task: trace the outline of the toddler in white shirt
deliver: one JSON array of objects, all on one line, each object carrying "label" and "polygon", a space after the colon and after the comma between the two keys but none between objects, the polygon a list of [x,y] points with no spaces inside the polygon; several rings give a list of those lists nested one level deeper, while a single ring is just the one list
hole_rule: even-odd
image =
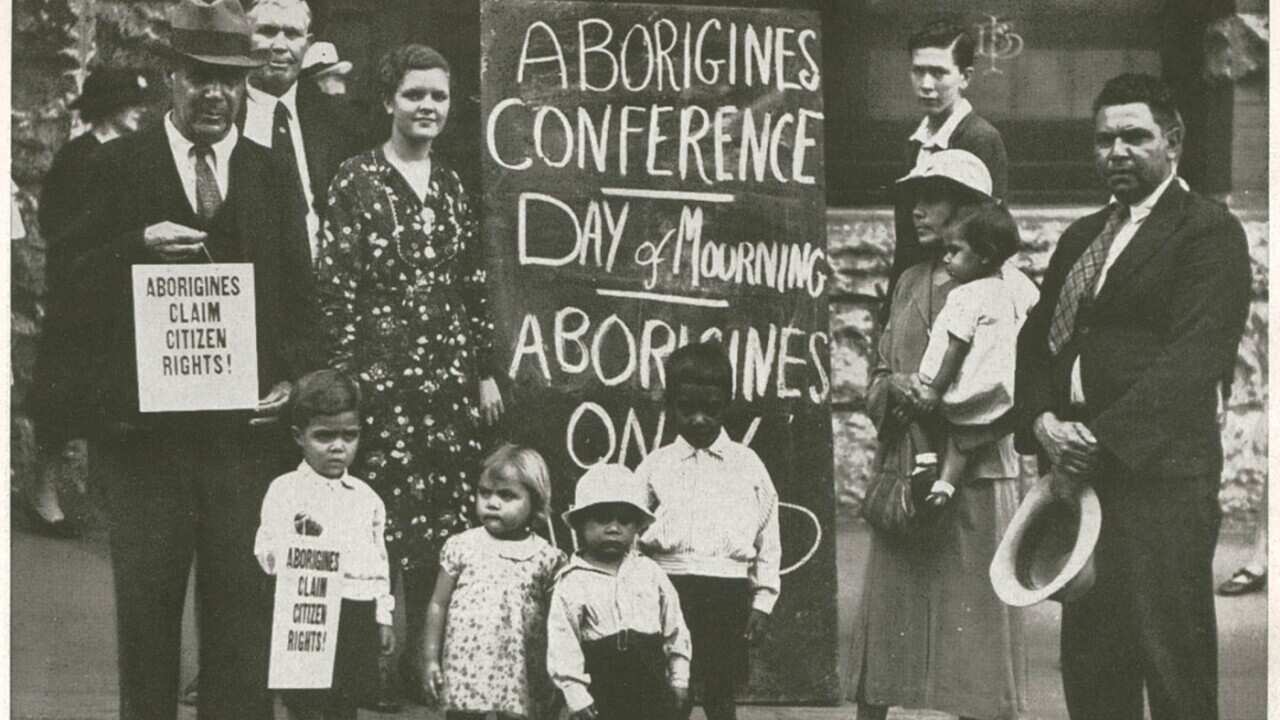
[{"label": "toddler in white shirt", "polygon": [[[997,203],[976,209],[949,228],[943,262],[949,275],[960,285],[952,290],[931,328],[929,341],[911,389],[914,397],[926,410],[940,409],[942,417],[953,426],[993,425],[1013,407],[1017,336],[1029,309],[1038,299],[1038,290],[1020,271],[1005,264],[1020,245],[1017,227],[1007,208]],[[925,424],[917,422],[909,426],[916,451],[913,484],[929,483],[926,502],[935,508],[945,505],[955,492],[973,449],[959,445],[954,433],[948,433],[940,470],[937,456],[940,449]]]}]

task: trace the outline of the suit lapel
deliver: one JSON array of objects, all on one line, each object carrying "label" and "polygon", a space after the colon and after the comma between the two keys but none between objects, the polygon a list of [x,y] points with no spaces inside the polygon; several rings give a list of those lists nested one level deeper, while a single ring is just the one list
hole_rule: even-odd
[{"label": "suit lapel", "polygon": [[1175,179],[1167,189],[1109,271],[1102,290],[1097,299],[1099,303],[1107,302],[1111,295],[1123,288],[1127,278],[1144,265],[1147,259],[1165,244],[1181,223],[1186,193]]},{"label": "suit lapel", "polygon": [[320,137],[323,120],[316,119],[325,111],[319,104],[319,100],[300,85],[296,94],[298,118],[304,146],[301,150],[304,156],[312,186],[313,195],[318,201],[327,191],[327,187],[323,188],[317,187],[318,180],[325,176],[324,169],[324,155],[327,151],[325,138]]},{"label": "suit lapel", "polygon": [[160,208],[172,209],[182,213],[181,217],[174,218],[175,222],[191,225],[195,217],[195,213],[185,192],[163,124],[158,124],[151,131],[154,137],[141,145],[140,164],[143,172],[142,183],[149,189],[144,196]]}]

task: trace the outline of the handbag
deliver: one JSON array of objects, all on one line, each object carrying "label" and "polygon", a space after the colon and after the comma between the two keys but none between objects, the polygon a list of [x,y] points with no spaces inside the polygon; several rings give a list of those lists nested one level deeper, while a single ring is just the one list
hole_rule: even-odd
[{"label": "handbag", "polygon": [[[894,539],[915,541],[928,540],[934,536],[936,528],[941,524],[937,521],[947,506],[940,510],[926,506],[922,500],[928,493],[929,487],[914,487],[909,468],[885,469],[883,462],[872,474],[867,486],[861,512],[863,518],[873,527]],[[901,432],[882,439],[881,456],[886,457],[902,451],[898,443],[907,443],[907,457],[914,457],[915,449],[909,433]]]}]

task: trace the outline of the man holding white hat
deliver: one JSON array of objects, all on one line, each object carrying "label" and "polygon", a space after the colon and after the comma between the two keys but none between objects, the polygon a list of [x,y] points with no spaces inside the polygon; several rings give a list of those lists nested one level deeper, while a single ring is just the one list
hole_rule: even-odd
[{"label": "man holding white hat", "polygon": [[1221,518],[1217,497],[1223,461],[1217,416],[1222,379],[1231,373],[1248,310],[1250,279],[1248,247],[1241,224],[1226,208],[1185,188],[1175,176],[1185,130],[1169,89],[1157,77],[1126,73],[1108,81],[1094,103],[1094,159],[1112,197],[1110,205],[1072,224],[1062,235],[1046,272],[1041,302],[1032,310],[1020,336],[1017,361],[1017,404],[1022,425],[1018,443],[1026,451],[1037,451],[1053,465],[1053,491],[1071,497],[1084,482],[1097,492],[1103,518],[1095,552],[1096,582],[1091,592],[1063,608],[1061,667],[1068,709],[1073,720],[1141,720],[1144,688],[1152,720],[1213,720],[1218,717],[1216,625],[1211,568]]}]

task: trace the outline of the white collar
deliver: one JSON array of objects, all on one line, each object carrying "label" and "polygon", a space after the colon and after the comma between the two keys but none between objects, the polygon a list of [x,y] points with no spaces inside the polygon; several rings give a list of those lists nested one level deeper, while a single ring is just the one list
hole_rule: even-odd
[{"label": "white collar", "polygon": [[718,436],[707,448],[703,449],[692,446],[682,435],[678,435],[673,443],[678,449],[678,456],[682,459],[688,459],[694,457],[700,452],[704,452],[718,459],[723,459],[728,445],[731,441],[726,431],[722,427]]},{"label": "white collar", "polygon": [[556,575],[557,580],[575,570],[582,570],[615,577],[621,576],[634,561],[637,556],[637,552],[634,548],[624,556],[615,572],[611,572],[590,563],[579,552],[571,555],[568,562]]},{"label": "white collar", "polygon": [[307,479],[333,485],[339,485],[347,489],[355,489],[356,485],[353,477],[345,472],[340,478],[330,478],[316,472],[304,459],[299,465],[296,472],[301,476]]},{"label": "white collar", "polygon": [[951,113],[935,133],[929,133],[928,117],[923,118],[914,133],[910,136],[909,140],[920,143],[922,147],[939,150],[944,150],[949,148],[952,135],[960,122],[972,112],[972,105],[965,97],[959,97],[952,107]]},{"label": "white collar", "polygon": [[[164,126],[171,150],[176,160],[185,160],[191,157],[195,143],[185,137],[172,121],[172,110],[164,117]],[[233,122],[228,131],[222,138],[211,145],[218,168],[225,168],[239,138],[239,132]]]},{"label": "white collar", "polygon": [[[1171,172],[1156,188],[1153,192],[1139,202],[1129,206],[1129,222],[1136,224],[1142,223],[1152,211],[1154,207],[1177,176]],[[1113,195],[1110,200],[1110,204],[1117,204],[1121,202]],[[1185,183],[1179,179],[1179,184],[1185,188]]]},{"label": "white collar", "polygon": [[273,113],[277,102],[283,102],[290,113],[292,120],[297,121],[297,91],[298,85],[295,81],[284,94],[278,97],[255,87],[251,84],[246,83],[248,100],[256,104],[260,104]]}]

